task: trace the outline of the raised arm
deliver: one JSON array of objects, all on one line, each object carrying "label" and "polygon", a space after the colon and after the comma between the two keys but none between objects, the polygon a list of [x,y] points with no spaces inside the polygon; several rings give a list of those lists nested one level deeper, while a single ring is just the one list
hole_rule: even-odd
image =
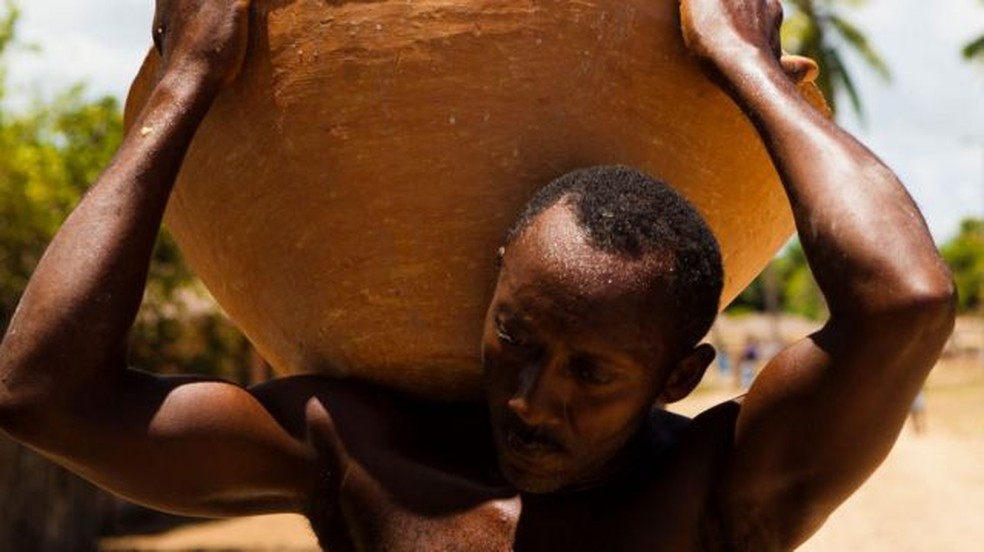
[{"label": "raised arm", "polygon": [[298,508],[313,478],[312,454],[302,438],[289,435],[250,392],[226,383],[183,378],[162,379],[126,368],[127,337],[142,298],[152,248],[171,190],[191,140],[222,86],[235,77],[246,48],[249,2],[245,0],[158,0],[154,33],[163,60],[160,80],[113,161],[61,228],[38,265],[0,347],[0,425],[9,434],[86,477],[118,493],[159,508],[188,513],[214,515]]},{"label": "raised arm", "polygon": [[736,422],[733,456],[716,499],[726,533],[740,549],[791,549],[811,535],[834,509],[858,487],[884,459],[902,428],[908,409],[953,328],[954,292],[949,272],[940,259],[918,209],[892,171],[861,144],[802,100],[786,73],[798,73],[804,59],[780,59],[779,34],[781,3],[776,0],[683,0],[681,8],[684,36],[689,48],[702,59],[754,123],[782,178],[811,268],[830,308],[831,318],[820,332],[782,352],[766,366],[743,402]]}]

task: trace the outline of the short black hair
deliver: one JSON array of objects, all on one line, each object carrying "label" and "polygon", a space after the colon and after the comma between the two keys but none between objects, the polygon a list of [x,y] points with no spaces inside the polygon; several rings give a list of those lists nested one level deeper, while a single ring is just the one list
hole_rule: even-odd
[{"label": "short black hair", "polygon": [[695,345],[709,330],[717,314],[723,283],[723,269],[719,245],[707,224],[693,205],[666,183],[627,166],[615,165],[593,167],[575,171],[558,178],[539,190],[526,206],[506,236],[506,246],[516,240],[538,215],[562,200],[568,202],[591,245],[599,250],[616,255],[635,258],[654,253],[668,256],[672,272],[669,276],[669,292],[676,304],[679,338],[689,346]]}]

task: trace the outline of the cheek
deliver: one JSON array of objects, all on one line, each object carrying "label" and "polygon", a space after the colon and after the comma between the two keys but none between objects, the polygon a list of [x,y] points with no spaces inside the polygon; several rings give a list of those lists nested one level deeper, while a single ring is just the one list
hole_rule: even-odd
[{"label": "cheek", "polygon": [[634,433],[642,421],[647,415],[653,403],[652,393],[643,393],[640,388],[635,386],[626,386],[626,388],[601,396],[584,396],[572,410],[570,420],[572,430],[578,438],[588,443],[601,443],[623,440],[625,435]]},{"label": "cheek", "polygon": [[517,377],[516,371],[509,362],[505,362],[497,345],[487,345],[483,350],[483,378],[487,399],[493,404],[512,396],[515,389]]}]

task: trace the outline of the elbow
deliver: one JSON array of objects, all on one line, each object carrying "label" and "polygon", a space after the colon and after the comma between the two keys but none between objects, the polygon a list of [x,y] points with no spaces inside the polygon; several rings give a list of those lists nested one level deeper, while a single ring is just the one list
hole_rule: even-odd
[{"label": "elbow", "polygon": [[28,421],[33,417],[31,413],[32,409],[27,402],[18,397],[9,391],[3,383],[0,383],[0,431],[21,442],[30,438],[27,432],[30,425]]},{"label": "elbow", "polygon": [[915,284],[911,286],[916,299],[915,304],[928,315],[939,320],[945,325],[952,326],[955,320],[958,302],[958,295],[957,288],[950,270],[944,265],[931,275],[924,276],[918,279]]},{"label": "elbow", "polygon": [[924,339],[938,344],[941,349],[954,330],[958,300],[956,286],[949,271],[942,267],[936,274],[910,278],[897,293],[897,304],[895,310],[902,320],[909,322],[909,326],[917,330]]},{"label": "elbow", "polygon": [[57,425],[56,417],[65,413],[64,399],[73,396],[67,390],[65,374],[50,369],[54,364],[52,358],[58,347],[45,347],[41,344],[21,337],[13,325],[0,345],[0,429],[15,439],[26,444],[34,444],[38,436]]},{"label": "elbow", "polygon": [[20,418],[22,409],[21,402],[12,388],[12,367],[10,362],[5,353],[5,347],[0,346],[0,431],[13,435],[15,426]]},{"label": "elbow", "polygon": [[5,390],[0,389],[0,434],[5,434],[22,444],[43,449],[50,445],[59,425],[56,415],[52,410],[50,406],[35,398],[24,396],[9,396]]},{"label": "elbow", "polygon": [[28,384],[25,380],[23,367],[7,358],[0,358],[0,430],[16,440],[26,443],[31,443],[38,430],[40,425],[48,415],[52,401],[39,392],[39,386]]},{"label": "elbow", "polygon": [[942,349],[954,328],[957,309],[957,291],[950,272],[941,261],[930,270],[895,270],[871,279],[848,300],[836,304],[831,301],[831,319],[859,322],[867,333],[880,336],[893,342],[918,343],[923,347],[938,345]]}]

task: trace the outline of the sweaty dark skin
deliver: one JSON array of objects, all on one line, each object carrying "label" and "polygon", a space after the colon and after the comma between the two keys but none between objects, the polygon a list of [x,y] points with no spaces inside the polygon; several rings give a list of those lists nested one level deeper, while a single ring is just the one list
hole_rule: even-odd
[{"label": "sweaty dark skin", "polygon": [[805,60],[781,56],[778,39],[781,2],[769,0],[682,0],[682,33],[687,46],[753,121],[783,180],[812,269],[832,314],[821,331],[786,349],[769,362],[746,396],[686,421],[663,411],[661,405],[681,399],[695,387],[714,354],[708,345],[679,344],[663,291],[660,258],[625,259],[596,250],[584,239],[564,202],[547,209],[506,250],[483,336],[488,404],[421,404],[380,389],[313,376],[276,380],[252,389],[195,377],[161,378],[125,366],[126,337],[140,304],[154,238],[187,147],[217,94],[238,75],[248,32],[248,0],[159,0],[155,27],[163,58],[161,79],[112,163],[62,227],[40,262],[0,348],[0,428],[15,438],[115,493],[162,510],[210,517],[293,511],[307,514],[332,550],[791,550],[808,538],[886,457],[904,422],[907,410],[953,328],[954,288],[915,205],[891,171],[863,146],[803,102],[793,83],[815,69]]}]

